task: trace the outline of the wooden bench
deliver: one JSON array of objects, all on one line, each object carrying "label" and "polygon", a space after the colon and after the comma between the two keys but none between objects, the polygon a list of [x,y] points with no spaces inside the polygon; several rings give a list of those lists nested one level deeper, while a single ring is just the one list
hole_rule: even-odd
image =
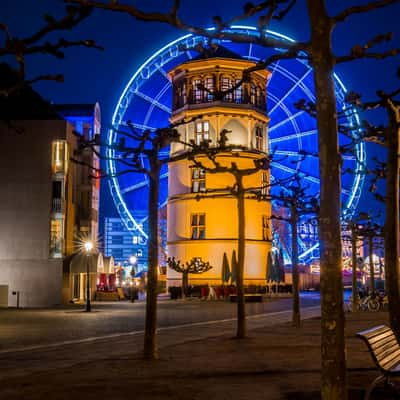
[{"label": "wooden bench", "polygon": [[400,346],[392,329],[384,325],[380,325],[364,331],[357,333],[356,336],[362,339],[367,345],[373,359],[381,374],[371,384],[367,390],[365,395],[364,400],[368,400],[372,391],[377,384],[382,381],[388,382],[390,377],[396,376],[400,376]]}]

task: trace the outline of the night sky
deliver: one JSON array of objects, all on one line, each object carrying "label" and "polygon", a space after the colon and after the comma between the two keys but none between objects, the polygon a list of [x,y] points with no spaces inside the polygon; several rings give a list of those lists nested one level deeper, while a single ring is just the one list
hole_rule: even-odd
[{"label": "night sky", "polygon": [[[65,84],[49,82],[36,84],[35,88],[46,99],[55,103],[92,103],[99,100],[101,106],[103,127],[108,123],[117,100],[130,77],[143,62],[157,50],[164,45],[183,34],[175,29],[161,24],[138,22],[127,16],[103,11],[96,11],[89,19],[70,32],[62,33],[66,39],[93,39],[106,48],[104,52],[83,48],[67,49],[65,60],[57,60],[51,57],[41,55],[31,57],[27,65],[28,76],[33,76],[46,73],[62,73],[65,77]],[[372,13],[350,17],[346,23],[339,25],[334,34],[334,48],[338,54],[346,54],[355,43],[363,43],[380,33],[394,32],[393,47],[400,47],[400,3]],[[348,88],[365,94],[365,98],[371,98],[377,89],[391,90],[399,83],[395,75],[396,70],[400,64],[400,56],[382,61],[366,60],[339,65],[336,71]],[[27,36],[42,25],[42,17],[46,12],[55,16],[62,16],[64,6],[62,0],[1,0],[0,5],[0,21],[7,24],[12,34],[18,36]],[[245,1],[239,0],[205,0],[199,1],[183,0],[181,17],[200,26],[210,26],[213,14],[229,17],[239,14]],[[299,0],[298,4],[282,22],[274,22],[270,28],[299,40],[307,40],[309,34],[307,17],[304,0]],[[167,0],[130,1],[138,5],[143,4],[147,11],[167,11],[171,2]],[[327,3],[331,14],[335,14],[350,4],[364,4],[368,1],[328,0]],[[374,156],[383,152],[372,149]],[[367,202],[363,199],[364,209],[368,209]]]}]

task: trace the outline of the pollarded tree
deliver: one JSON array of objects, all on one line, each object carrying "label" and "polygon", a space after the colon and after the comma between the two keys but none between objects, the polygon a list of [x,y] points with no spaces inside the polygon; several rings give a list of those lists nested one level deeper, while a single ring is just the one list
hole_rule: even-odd
[{"label": "pollarded tree", "polygon": [[189,281],[189,274],[201,274],[208,271],[213,268],[209,262],[205,262],[198,258],[192,258],[190,262],[186,262],[184,265],[180,260],[176,260],[174,256],[167,259],[167,266],[177,272],[182,274],[182,290],[185,297],[189,296],[188,295]]},{"label": "pollarded tree", "polygon": [[[376,197],[380,200],[385,202],[386,216],[384,228],[385,276],[385,286],[388,298],[389,306],[389,316],[392,329],[395,331],[397,337],[400,339],[400,291],[399,280],[400,276],[399,253],[398,245],[399,241],[399,220],[400,216],[399,211],[399,170],[400,166],[399,157],[400,110],[400,87],[390,93],[386,93],[383,91],[377,91],[378,100],[362,103],[360,95],[353,93],[349,94],[349,99],[356,106],[365,110],[370,110],[378,108],[384,109],[387,114],[387,126],[373,126],[364,122],[363,139],[377,144],[386,147],[387,151],[387,163],[378,162],[374,172],[375,178],[371,186],[371,191],[375,192],[377,186],[376,181],[382,178],[386,178],[386,194],[384,197],[376,193]],[[398,74],[400,77],[400,69]]]},{"label": "pollarded tree", "polygon": [[291,229],[291,251],[292,273],[293,291],[292,314],[292,322],[295,327],[299,329],[301,322],[300,308],[299,285],[298,258],[298,226],[300,217],[305,215],[314,214],[318,214],[318,201],[315,195],[305,193],[307,188],[307,187],[301,185],[300,178],[299,176],[295,176],[292,182],[285,186],[285,188],[277,195],[271,196],[280,207],[289,209],[289,216],[273,215],[272,218],[278,220],[289,222]]},{"label": "pollarded tree", "polygon": [[[332,36],[335,28],[353,15],[365,13],[399,2],[399,0],[376,0],[365,4],[350,6],[334,16],[329,15],[325,0],[306,0],[311,37],[304,42],[289,42],[269,37],[265,32],[272,19],[280,19],[288,13],[297,2],[293,0],[271,0],[263,1],[256,5],[249,2],[245,3],[243,12],[226,22],[219,15],[213,18],[216,29],[211,31],[183,21],[179,15],[180,0],[174,0],[169,12],[165,13],[144,11],[135,6],[118,1],[108,2],[96,0],[64,0],[69,3],[82,4],[116,12],[126,13],[138,20],[163,23],[210,39],[221,39],[244,43],[252,43],[276,50],[275,54],[263,63],[259,63],[259,68],[265,68],[272,62],[280,59],[299,58],[309,60],[314,72],[320,169],[320,212],[319,225],[321,276],[321,353],[322,357],[321,392],[322,400],[347,399],[343,300],[341,265],[342,261],[341,240],[341,174],[341,156],[339,150],[336,102],[334,84],[334,69],[337,64],[365,58],[379,59],[398,54],[399,49],[380,52],[372,52],[371,48],[391,38],[386,35],[381,35],[363,44],[353,44],[349,54],[339,55],[334,54]],[[259,36],[240,34],[225,30],[233,23],[259,14]]]},{"label": "pollarded tree", "polygon": [[[241,155],[241,151],[250,151],[248,148],[236,145],[228,145],[227,130],[220,131],[220,139],[215,147],[209,147],[209,143],[204,141],[198,145],[192,142],[192,152],[187,154],[187,158],[192,162],[195,167],[203,169],[208,174],[228,174],[232,176],[234,180],[234,185],[226,187],[206,190],[202,195],[198,195],[199,200],[204,197],[226,197],[227,193],[235,198],[237,206],[238,236],[237,245],[237,252],[238,258],[235,270],[235,280],[237,292],[237,324],[236,337],[239,339],[246,337],[246,321],[245,308],[244,285],[244,269],[246,241],[245,232],[245,202],[246,196],[261,200],[267,200],[261,198],[259,194],[261,188],[247,187],[244,183],[244,178],[270,168],[270,157],[259,151],[252,150],[256,153],[264,156],[253,160],[253,166],[249,167],[239,167],[237,162],[233,161],[227,162],[220,156],[226,154],[234,154],[239,161]],[[234,263],[232,260],[232,280],[233,278]]]},{"label": "pollarded tree", "polygon": [[[165,152],[172,142],[179,141],[179,135],[175,127],[165,128],[160,128],[154,131],[137,132],[132,125],[128,123],[129,131],[117,131],[120,139],[117,145],[102,143],[98,134],[92,142],[81,142],[81,148],[90,147],[100,159],[112,160],[126,167],[123,173],[141,173],[146,175],[149,181],[148,204],[148,268],[146,296],[146,309],[144,343],[144,358],[149,359],[158,359],[157,337],[156,333],[157,325],[157,303],[159,246],[159,212],[158,208],[159,200],[159,176],[162,166],[171,161],[175,161],[185,158],[185,154],[171,158]],[[130,139],[132,145],[127,145],[126,139]],[[110,177],[109,173],[100,177]]]}]

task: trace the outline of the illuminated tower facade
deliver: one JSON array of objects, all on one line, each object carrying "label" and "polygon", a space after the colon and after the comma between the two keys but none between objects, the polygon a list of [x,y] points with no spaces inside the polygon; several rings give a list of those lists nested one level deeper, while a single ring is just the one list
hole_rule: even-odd
[{"label": "illuminated tower facade", "polygon": [[[250,79],[234,90],[225,92],[241,81],[243,71],[256,65],[219,45],[208,50],[199,57],[179,65],[169,73],[173,86],[173,109],[171,123],[188,120],[192,122],[178,126],[181,139],[187,143],[209,141],[210,147],[216,146],[221,138],[221,132],[225,130],[229,145],[238,145],[237,149],[217,154],[219,164],[229,166],[235,161],[239,169],[252,168],[255,160],[264,158],[268,150],[268,128],[269,118],[266,111],[266,87],[270,72],[263,70],[252,72]],[[203,274],[189,276],[190,284],[221,284],[223,256],[225,252],[231,265],[233,251],[237,251],[238,224],[237,201],[227,188],[234,185],[234,177],[228,173],[211,174],[195,166],[188,159],[169,164],[168,209],[168,222],[167,233],[168,255],[184,263],[195,257],[209,263],[214,267]],[[244,284],[265,284],[266,275],[267,255],[271,248],[271,234],[270,225],[271,207],[269,202],[245,199],[246,227],[245,231],[246,247]],[[243,179],[245,188],[260,188],[266,194],[270,171],[261,170]],[[168,268],[167,275],[167,286],[180,285],[181,275]],[[177,155],[189,150],[184,144],[174,143],[171,147],[171,155]],[[204,165],[213,166],[206,156],[198,158]]]}]

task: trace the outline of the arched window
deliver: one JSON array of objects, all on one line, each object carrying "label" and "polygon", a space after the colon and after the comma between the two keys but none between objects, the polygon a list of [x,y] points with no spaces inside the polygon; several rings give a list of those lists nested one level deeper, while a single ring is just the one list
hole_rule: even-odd
[{"label": "arched window", "polygon": [[255,131],[256,147],[257,150],[264,151],[264,140],[263,129],[261,126],[257,126]]},{"label": "arched window", "polygon": [[[243,89],[241,84],[239,87],[235,89],[234,94],[234,102],[238,104],[240,104],[242,103],[243,93]],[[241,79],[236,79],[235,81],[235,85],[239,84],[240,80]]]},{"label": "arched window", "polygon": [[[221,78],[220,84],[220,88],[221,92],[225,92],[233,87],[232,81],[229,77],[223,76]],[[234,93],[230,92],[223,95],[223,100],[227,102],[232,102],[233,100],[233,94]]]},{"label": "arched window", "polygon": [[214,101],[215,81],[215,80],[214,76],[209,76],[205,78],[204,86],[206,90],[204,90],[204,98],[207,102],[211,102]]},{"label": "arched window", "polygon": [[254,84],[251,84],[250,91],[250,104],[251,104],[255,105],[256,103],[256,88]]}]

